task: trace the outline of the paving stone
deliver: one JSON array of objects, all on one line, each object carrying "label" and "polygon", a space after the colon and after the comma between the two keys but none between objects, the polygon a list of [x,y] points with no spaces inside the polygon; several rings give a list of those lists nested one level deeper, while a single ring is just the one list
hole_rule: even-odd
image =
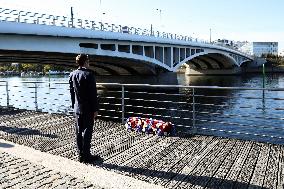
[{"label": "paving stone", "polygon": [[[267,187],[277,186],[283,186],[283,148],[278,144],[268,158],[266,153],[260,153],[261,148],[251,148],[252,144],[238,139],[237,149],[229,160],[222,152],[229,152],[231,147],[225,143],[229,140],[217,137],[180,135],[176,137],[159,137],[127,132],[121,124],[99,120],[95,124],[95,131],[93,135],[91,152],[102,157],[104,162],[90,165],[96,167],[96,171],[106,173],[100,170],[106,170],[110,173],[119,173],[114,176],[124,179],[114,181],[116,185],[128,187],[133,186],[127,181],[132,179],[136,182],[143,180],[171,188],[180,187],[183,182],[186,188],[191,184],[197,187],[210,187],[212,183],[217,183],[221,189],[230,186],[248,187],[251,178],[257,183],[262,183],[263,179]],[[64,157],[66,161],[73,160],[72,163],[78,163],[75,147],[75,140],[73,128],[74,118],[55,114],[54,115],[29,111],[15,113],[10,117],[0,116],[1,123],[11,125],[10,132],[0,131],[0,138],[39,150],[44,154],[48,153],[56,157]],[[52,166],[44,166],[32,163],[0,151],[0,179],[7,182],[0,182],[0,188],[65,188],[98,188],[87,181],[88,177],[78,175],[71,171],[69,176],[54,167],[57,171],[50,170]],[[109,181],[111,179],[102,176],[100,183],[105,186],[103,182]],[[251,188],[261,188],[262,184],[252,184]],[[138,188],[143,188],[145,182]],[[263,154],[258,158],[256,154]],[[28,132],[24,129],[33,130]],[[262,144],[267,148],[267,144]]]},{"label": "paving stone", "polygon": [[92,188],[93,186],[92,184],[81,179],[73,177],[69,175],[62,173],[50,170],[40,165],[37,165],[22,159],[17,158],[5,153],[0,152],[1,167],[0,174],[0,189],[29,188],[33,189],[36,188],[56,188],[60,189],[73,188]]}]

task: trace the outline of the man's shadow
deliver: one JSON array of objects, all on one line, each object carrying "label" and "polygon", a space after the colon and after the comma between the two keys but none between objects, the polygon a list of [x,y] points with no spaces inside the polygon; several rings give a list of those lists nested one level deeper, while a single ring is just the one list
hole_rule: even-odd
[{"label": "man's shadow", "polygon": [[0,142],[0,148],[13,148],[14,146],[14,145],[6,143],[4,143]]},{"label": "man's shadow", "polygon": [[254,189],[268,189],[268,188],[243,182],[234,181],[212,177],[191,175],[182,174],[178,173],[155,170],[151,170],[144,168],[137,168],[133,167],[116,165],[115,164],[103,163],[104,159],[99,156],[98,155],[98,159],[95,160],[89,163],[89,164],[104,168],[118,172],[122,172],[122,173],[133,177],[135,174],[138,178],[139,180],[139,175],[150,177],[155,179],[164,180],[166,184],[163,186],[167,187],[167,183],[171,181],[175,181],[177,183],[186,183],[191,184],[197,186],[205,187],[210,189],[227,188],[246,188],[250,187]]},{"label": "man's shadow", "polygon": [[24,136],[33,135],[37,135],[43,137],[53,138],[57,138],[58,136],[54,134],[47,134],[35,129],[27,128],[14,127],[6,126],[0,126],[0,131],[2,131],[9,134],[14,134]]}]

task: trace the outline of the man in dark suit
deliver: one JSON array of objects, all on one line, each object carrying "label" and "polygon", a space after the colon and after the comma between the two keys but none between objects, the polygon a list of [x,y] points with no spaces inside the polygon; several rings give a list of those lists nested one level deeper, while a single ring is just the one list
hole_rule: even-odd
[{"label": "man in dark suit", "polygon": [[87,54],[81,54],[76,57],[76,62],[79,66],[77,70],[73,71],[70,75],[69,79],[71,99],[72,103],[72,108],[74,108],[74,111],[76,122],[75,128],[76,134],[77,147],[79,155],[79,162],[88,162],[95,158],[90,153],[92,135],[93,131],[94,121],[98,114],[98,110],[97,91],[96,86],[95,75],[92,70],[88,69],[89,65],[89,59]]}]

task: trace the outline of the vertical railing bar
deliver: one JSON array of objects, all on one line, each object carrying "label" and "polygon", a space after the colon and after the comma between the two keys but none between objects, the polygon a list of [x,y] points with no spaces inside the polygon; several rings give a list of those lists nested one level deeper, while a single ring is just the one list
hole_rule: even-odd
[{"label": "vertical railing bar", "polygon": [[9,107],[9,90],[8,81],[6,81],[6,89],[7,103],[7,107]]},{"label": "vertical railing bar", "polygon": [[192,91],[192,99],[193,97],[192,102],[192,113],[193,111],[192,116],[192,120],[193,130],[193,134],[196,134],[196,127],[195,122],[196,122],[195,118],[196,120],[195,115],[195,88],[193,88]]},{"label": "vertical railing bar", "polygon": [[122,108],[121,106],[122,114],[122,119],[121,117],[122,121],[122,124],[124,124],[125,116],[125,89],[124,85],[122,85],[122,89],[121,90],[122,96],[121,100],[122,100],[121,104]]},{"label": "vertical railing bar", "polygon": [[34,83],[35,87],[35,103],[34,101],[35,104],[35,108],[37,112],[38,110],[37,97],[37,83],[36,82]]}]

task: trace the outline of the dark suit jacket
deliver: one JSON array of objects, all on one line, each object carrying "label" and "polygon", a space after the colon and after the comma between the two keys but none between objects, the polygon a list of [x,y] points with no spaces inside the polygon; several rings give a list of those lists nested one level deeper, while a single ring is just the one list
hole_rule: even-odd
[{"label": "dark suit jacket", "polygon": [[78,69],[72,72],[69,77],[70,91],[72,104],[72,108],[74,108],[74,112],[77,114],[87,114],[92,113],[98,111],[98,107],[97,92],[96,86],[95,75],[93,71],[85,68],[78,68]]}]

